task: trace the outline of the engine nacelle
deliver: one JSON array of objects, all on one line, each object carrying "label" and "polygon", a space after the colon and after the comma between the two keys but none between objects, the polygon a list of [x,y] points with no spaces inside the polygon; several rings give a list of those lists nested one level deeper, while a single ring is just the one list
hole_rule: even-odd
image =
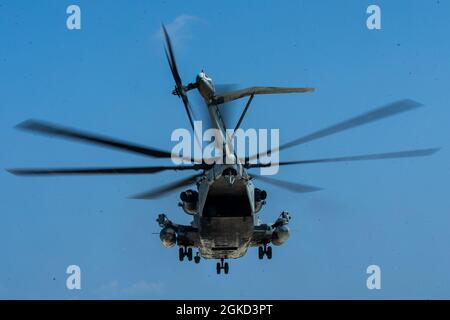
[{"label": "engine nacelle", "polygon": [[164,227],[160,232],[160,238],[163,245],[167,248],[174,247],[172,246],[176,245],[177,239],[177,235],[174,229],[169,227]]},{"label": "engine nacelle", "polygon": [[286,225],[282,225],[275,228],[272,234],[272,243],[277,246],[279,246],[283,244],[288,240],[289,236],[289,229]]},{"label": "engine nacelle", "polygon": [[198,192],[193,190],[188,190],[180,193],[180,198],[182,202],[180,205],[187,214],[193,215],[197,213],[198,197]]}]

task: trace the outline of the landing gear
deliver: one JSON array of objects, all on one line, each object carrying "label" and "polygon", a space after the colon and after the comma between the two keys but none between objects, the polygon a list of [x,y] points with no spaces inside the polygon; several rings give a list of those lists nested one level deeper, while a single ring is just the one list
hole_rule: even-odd
[{"label": "landing gear", "polygon": [[272,259],[272,248],[273,247],[269,246],[266,248],[266,255],[269,260]]},{"label": "landing gear", "polygon": [[229,270],[229,266],[228,262],[225,262],[224,269],[224,273],[227,274],[228,274]]},{"label": "landing gear", "polygon": [[192,248],[182,247],[180,247],[179,250],[179,260],[182,261],[184,260],[184,257],[187,257],[189,261],[192,261],[193,255]]},{"label": "landing gear", "polygon": [[216,270],[217,274],[220,274],[222,269],[225,272],[223,273],[228,274],[229,270],[229,266],[228,262],[225,262],[224,264],[224,260],[225,259],[221,258],[221,262],[217,262],[216,266]]},{"label": "landing gear", "polygon": [[219,274],[221,273],[221,263],[217,262],[216,267],[216,273]]},{"label": "landing gear", "polygon": [[264,249],[264,248],[260,246],[259,248],[258,246],[258,257],[261,261],[262,260],[265,254]]},{"label": "landing gear", "polygon": [[196,264],[200,263],[200,259],[201,259],[199,254],[198,252],[194,258],[194,261]]},{"label": "landing gear", "polygon": [[272,259],[272,248],[271,246],[267,246],[267,244],[263,244],[265,245],[263,246],[258,247],[258,258],[261,260],[266,256],[268,260]]}]

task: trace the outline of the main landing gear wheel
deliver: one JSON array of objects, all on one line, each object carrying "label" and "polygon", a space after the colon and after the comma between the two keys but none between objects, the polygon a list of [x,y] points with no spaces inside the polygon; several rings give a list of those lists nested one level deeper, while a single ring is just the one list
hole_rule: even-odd
[{"label": "main landing gear wheel", "polygon": [[201,259],[199,254],[198,252],[194,258],[194,261],[196,264],[200,263],[200,259]]},{"label": "main landing gear wheel", "polygon": [[189,261],[192,261],[193,255],[192,248],[180,247],[179,250],[179,260],[182,261],[184,260],[184,257],[187,257]]},{"label": "main landing gear wheel", "polygon": [[179,261],[183,262],[182,261],[184,260],[184,255],[185,257],[184,252],[184,250],[181,246],[179,249]]},{"label": "main landing gear wheel", "polygon": [[273,247],[269,246],[266,248],[266,255],[269,260],[272,259],[272,248]]},{"label": "main landing gear wheel", "polygon": [[223,271],[224,269],[224,273],[227,274],[229,273],[229,266],[228,262],[225,262],[224,264],[224,260],[225,259],[221,258],[221,262],[217,262],[216,266],[216,270],[217,274],[220,274],[222,269]]},{"label": "main landing gear wheel", "polygon": [[272,259],[272,247],[265,244],[266,245],[258,247],[258,258],[261,260],[266,256],[268,260]]},{"label": "main landing gear wheel", "polygon": [[219,274],[221,273],[221,264],[218,262],[217,261],[216,268],[216,273]]},{"label": "main landing gear wheel", "polygon": [[265,254],[264,249],[264,248],[260,246],[259,248],[258,246],[258,257],[261,261],[263,259]]},{"label": "main landing gear wheel", "polygon": [[227,274],[228,274],[229,270],[229,266],[228,262],[225,262],[224,267],[224,273]]}]

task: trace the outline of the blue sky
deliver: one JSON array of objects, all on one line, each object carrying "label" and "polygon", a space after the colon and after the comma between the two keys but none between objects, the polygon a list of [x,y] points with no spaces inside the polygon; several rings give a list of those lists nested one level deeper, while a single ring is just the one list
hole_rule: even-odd
[{"label": "blue sky", "polygon": [[[48,120],[165,149],[171,149],[170,133],[175,129],[189,126],[180,102],[170,94],[173,86],[159,34],[161,22],[171,25],[180,72],[187,83],[203,68],[217,82],[250,85],[310,86],[317,88],[314,94],[256,97],[243,128],[279,128],[281,143],[398,99],[412,98],[427,107],[285,151],[281,159],[302,159],[442,146],[442,151],[429,158],[329,164],[282,168],[277,178],[324,187],[319,193],[299,195],[261,184],[270,194],[261,218],[272,222],[283,209],[292,212],[292,234],[287,244],[274,250],[274,259],[259,261],[254,248],[243,258],[232,262],[229,276],[216,276],[213,262],[178,263],[176,249],[165,249],[160,243],[155,218],[161,211],[177,222],[188,223],[190,218],[177,207],[178,192],[157,201],[131,201],[128,196],[185,175],[179,172],[145,176],[19,178],[0,170],[0,249],[0,298],[135,298],[139,299],[256,298],[296,299],[301,298],[450,298],[450,243],[449,152],[450,119],[448,85],[450,80],[449,3],[444,1],[283,1],[224,1],[213,4],[208,1],[0,1],[0,132],[1,140],[0,167],[150,165],[165,162],[71,142],[30,135],[13,129],[14,125],[29,118]],[[366,28],[366,7],[375,2],[382,10],[382,30],[371,31]],[[82,30],[66,30],[66,7],[72,3],[82,7]],[[81,266],[82,290],[66,290],[66,266],[73,264]],[[375,263],[382,269],[382,290],[366,289],[366,268]]]}]

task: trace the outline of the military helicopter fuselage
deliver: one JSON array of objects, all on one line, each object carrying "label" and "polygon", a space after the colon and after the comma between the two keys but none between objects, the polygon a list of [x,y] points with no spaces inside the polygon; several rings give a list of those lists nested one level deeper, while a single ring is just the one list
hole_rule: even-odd
[{"label": "military helicopter fuselage", "polygon": [[272,258],[272,249],[267,245],[273,241],[277,246],[283,244],[289,236],[287,225],[290,216],[284,211],[274,229],[271,225],[260,223],[259,212],[265,203],[267,192],[254,187],[252,178],[233,152],[232,148],[227,142],[226,129],[221,117],[220,110],[214,100],[215,90],[212,79],[202,70],[197,76],[196,81],[183,88],[186,92],[196,88],[205,101],[213,127],[221,133],[222,139],[218,139],[219,143],[223,143],[225,152],[223,156],[223,163],[213,165],[196,180],[197,190],[188,189],[180,194],[180,205],[186,213],[192,215],[193,219],[190,226],[182,226],[174,224],[161,215],[158,219],[162,228],[160,236],[163,243],[166,247],[180,246],[180,261],[186,256],[191,259],[192,254],[190,248],[199,248],[195,260],[198,264],[200,256],[209,259],[222,259],[234,259],[242,257],[251,246],[261,247],[260,258],[265,255]]}]

